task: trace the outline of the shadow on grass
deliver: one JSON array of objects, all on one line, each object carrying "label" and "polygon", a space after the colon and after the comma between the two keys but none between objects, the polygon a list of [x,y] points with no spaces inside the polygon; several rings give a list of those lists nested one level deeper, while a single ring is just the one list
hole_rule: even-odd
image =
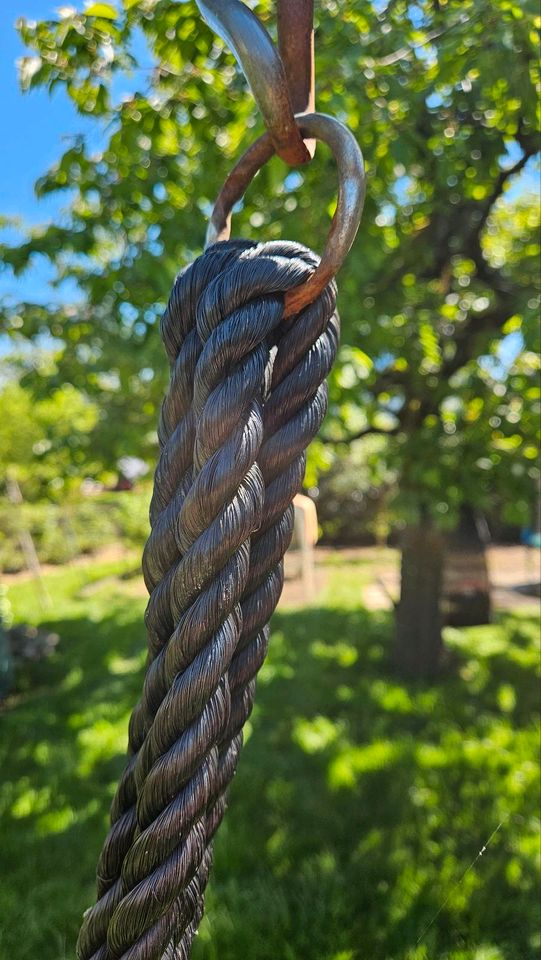
[{"label": "shadow on grass", "polygon": [[112,602],[110,613],[96,621],[85,617],[47,621],[44,625],[60,634],[59,652],[49,660],[29,667],[22,679],[22,692],[13,697],[0,717],[0,818],[2,880],[0,884],[0,957],[4,960],[57,960],[72,958],[81,912],[92,902],[96,861],[107,824],[108,809],[124,760],[128,715],[139,694],[143,672],[145,639],[140,606],[124,602]]},{"label": "shadow on grass", "polygon": [[[456,648],[455,673],[435,684],[405,683],[390,673],[387,666],[391,621],[385,614],[322,607],[276,615],[269,659],[262,672],[250,735],[232,791],[227,820],[217,844],[214,878],[208,899],[208,911],[194,955],[199,960],[232,960],[237,957],[292,960],[386,960],[409,957],[508,960],[533,957],[539,916],[536,898],[537,741],[535,723],[538,696],[535,619],[508,619],[500,625],[466,632],[454,631],[448,642]],[[503,822],[485,854],[460,883],[460,879],[499,822]],[[444,902],[436,922],[422,935]]]},{"label": "shadow on grass", "polygon": [[[277,614],[269,657],[261,675],[256,706],[226,818],[216,844],[214,873],[208,896],[208,911],[194,950],[194,960],[442,960],[521,960],[535,956],[538,913],[535,891],[537,788],[535,715],[537,706],[535,620],[509,617],[497,626],[450,634],[456,653],[456,672],[434,685],[406,683],[388,673],[387,660],[391,623],[385,614],[325,606]],[[142,602],[116,596],[97,606],[47,624],[62,636],[60,649],[52,660],[39,666],[39,681],[2,716],[2,871],[9,879],[0,892],[1,960],[57,960],[72,956],[81,912],[92,901],[95,863],[106,827],[107,810],[123,761],[128,715],[140,691],[143,663]],[[502,823],[487,851],[459,883],[460,879],[498,823]]]}]

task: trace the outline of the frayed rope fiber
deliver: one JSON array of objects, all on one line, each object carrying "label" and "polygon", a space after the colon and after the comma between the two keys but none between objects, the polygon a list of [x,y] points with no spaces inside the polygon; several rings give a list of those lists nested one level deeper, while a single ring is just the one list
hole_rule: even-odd
[{"label": "frayed rope fiber", "polygon": [[143,554],[143,571],[149,597],[145,620],[148,636],[148,665],[141,698],[130,719],[128,760],[111,808],[111,825],[97,865],[97,902],[85,914],[77,945],[78,960],[188,960],[193,939],[202,917],[204,894],[211,866],[213,838],[225,812],[227,792],[238,763],[243,727],[253,708],[256,675],[264,660],[269,642],[269,622],[283,587],[283,557],[292,537],[294,510],[291,502],[303,483],[306,448],[319,429],[327,408],[326,378],[337,352],[339,330],[334,283],[290,322],[282,320],[284,292],[306,280],[318,264],[317,256],[296,243],[230,241],[214,245],[178,275],[160,327],[172,376],[159,422],[160,453],[150,510],[151,532]]}]

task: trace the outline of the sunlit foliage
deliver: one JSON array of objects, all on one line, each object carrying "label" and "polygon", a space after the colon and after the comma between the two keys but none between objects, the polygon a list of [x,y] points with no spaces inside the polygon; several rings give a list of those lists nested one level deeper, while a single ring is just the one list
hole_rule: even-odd
[{"label": "sunlit foliage", "polygon": [[[311,478],[342,450],[336,441],[375,430],[389,434],[384,470],[399,471],[402,509],[413,518],[422,506],[447,525],[453,525],[461,501],[499,505],[503,488],[514,522],[527,522],[538,473],[534,458],[539,407],[535,322],[539,306],[535,196],[530,192],[539,144],[535,121],[538,13],[534,0],[432,0],[358,3],[323,0],[317,6],[318,107],[347,121],[362,146],[368,170],[367,204],[361,233],[341,276],[342,356],[332,381],[332,404],[323,444],[313,449]],[[58,279],[75,278],[81,291],[81,304],[53,309],[27,302],[4,310],[4,324],[16,341],[51,335],[55,366],[46,379],[29,373],[25,387],[37,394],[66,381],[85,391],[101,409],[92,440],[95,455],[108,464],[125,452],[154,456],[156,413],[167,375],[156,324],[176,270],[202,249],[206,216],[224,174],[261,126],[246,86],[229,53],[200,20],[194,3],[169,0],[125,0],[124,4],[94,3],[82,11],[62,6],[56,21],[19,24],[30,54],[20,62],[23,87],[62,91],[102,130],[100,149],[77,136],[37,185],[37,194],[64,193],[70,210],[62,223],[34,230],[25,241],[2,250],[7,264],[21,272],[37,251],[54,263]],[[259,175],[235,221],[235,231],[255,238],[298,237],[321,249],[333,204],[334,165],[322,146],[310,168],[291,173],[275,160]],[[272,27],[274,7],[267,2],[255,6]]]}]

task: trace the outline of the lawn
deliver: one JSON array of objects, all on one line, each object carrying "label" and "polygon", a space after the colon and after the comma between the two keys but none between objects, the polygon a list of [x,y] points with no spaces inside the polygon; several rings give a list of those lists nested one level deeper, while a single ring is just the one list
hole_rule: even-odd
[{"label": "lawn", "polygon": [[[327,591],[306,609],[287,608],[276,615],[270,655],[260,677],[257,703],[227,816],[216,844],[214,872],[207,899],[207,913],[194,949],[194,960],[534,960],[541,947],[539,906],[539,834],[538,623],[533,612],[502,616],[495,625],[446,634],[451,656],[447,675],[435,684],[403,682],[388,670],[388,650],[392,626],[388,615],[359,607],[359,568],[333,567]],[[61,960],[73,957],[79,918],[92,899],[95,862],[106,827],[107,810],[123,760],[128,716],[140,688],[144,662],[143,599],[134,579],[135,564],[129,559],[106,566],[65,569],[46,578],[53,605],[42,613],[32,584],[18,583],[9,592],[15,619],[47,624],[61,639],[54,657],[25,671],[19,692],[0,714],[0,862],[0,960]]]}]

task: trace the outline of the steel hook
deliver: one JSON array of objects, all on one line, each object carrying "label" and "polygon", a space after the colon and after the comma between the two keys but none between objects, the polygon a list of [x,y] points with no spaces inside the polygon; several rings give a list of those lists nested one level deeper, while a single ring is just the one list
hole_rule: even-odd
[{"label": "steel hook", "polygon": [[292,83],[293,100],[301,112],[312,109],[313,89],[313,68],[307,85],[306,64],[312,62],[311,45],[311,30],[308,20],[312,3],[305,0],[298,4],[287,3],[283,0],[279,5],[280,48],[286,59],[287,68],[276,50],[268,32],[252,11],[240,0],[197,0],[198,7],[210,27],[228,44],[241,66],[261,112],[275,151],[287,164],[296,165],[308,162],[312,154],[303,140],[295,120],[295,110],[288,80]]}]

